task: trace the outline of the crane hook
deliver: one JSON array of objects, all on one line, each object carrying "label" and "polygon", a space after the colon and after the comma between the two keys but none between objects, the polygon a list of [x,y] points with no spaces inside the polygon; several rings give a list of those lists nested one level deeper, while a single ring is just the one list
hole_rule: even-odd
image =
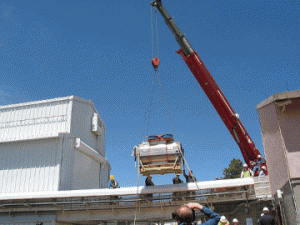
[{"label": "crane hook", "polygon": [[158,66],[160,63],[160,62],[159,58],[155,57],[154,57],[151,62],[155,71],[157,71]]}]

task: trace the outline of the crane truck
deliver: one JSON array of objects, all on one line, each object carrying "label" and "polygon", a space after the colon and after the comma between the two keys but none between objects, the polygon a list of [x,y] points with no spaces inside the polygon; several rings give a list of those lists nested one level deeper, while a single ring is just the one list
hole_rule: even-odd
[{"label": "crane truck", "polygon": [[221,90],[202,61],[197,53],[193,48],[185,36],[178,27],[163,5],[161,0],[156,0],[151,2],[151,6],[155,7],[160,13],[164,19],[169,28],[172,32],[176,40],[180,46],[180,48],[177,52],[183,59],[193,74],[205,93],[216,110],[239,147],[245,161],[249,167],[252,167],[252,163],[258,159],[258,155],[261,155],[241,122],[237,113],[233,109],[229,103]]}]

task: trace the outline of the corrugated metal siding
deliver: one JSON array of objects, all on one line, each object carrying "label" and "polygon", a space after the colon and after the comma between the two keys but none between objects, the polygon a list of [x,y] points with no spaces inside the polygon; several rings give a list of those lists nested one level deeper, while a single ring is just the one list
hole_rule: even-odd
[{"label": "corrugated metal siding", "polygon": [[0,142],[8,141],[29,139],[36,138],[57,136],[59,132],[68,132],[67,120],[70,120],[67,115],[70,100],[63,100],[61,101],[57,101],[41,103],[29,105],[18,105],[0,109]]},{"label": "corrugated metal siding", "polygon": [[97,151],[103,156],[105,156],[106,152],[106,127],[104,126],[103,132],[101,136],[97,136]]},{"label": "corrugated metal siding", "polygon": [[84,189],[96,189],[100,187],[100,180],[99,182],[100,174],[100,163],[97,162],[93,159],[87,156],[79,151],[75,149],[74,152],[73,183],[73,188],[71,188],[75,190]]},{"label": "corrugated metal siding", "polygon": [[108,164],[104,164],[106,165],[101,166],[100,179],[100,188],[107,188],[108,186],[109,179],[110,173],[110,165]]},{"label": "corrugated metal siding", "polygon": [[18,193],[25,192],[48,191],[54,191],[58,190],[59,175],[60,163],[61,159],[60,154],[61,144],[58,139],[53,139],[34,141],[28,141],[9,143],[0,143],[0,193]]},{"label": "corrugated metal siding", "polygon": [[96,135],[92,133],[92,120],[94,112],[92,105],[82,102],[74,100],[73,103],[72,117],[71,126],[71,134],[76,137],[78,137],[85,143],[94,149],[96,149],[96,141],[97,137]]},{"label": "corrugated metal siding", "polygon": [[63,134],[63,136],[61,136],[61,159],[60,163],[61,167],[60,171],[59,190],[72,190],[73,176],[74,154],[75,148],[75,137],[73,137],[69,134]]},{"label": "corrugated metal siding", "polygon": [[102,135],[98,136],[93,133],[92,132],[92,120],[94,113],[97,113],[91,104],[87,104],[87,103],[74,100],[73,104],[72,117],[71,134],[77,137],[78,137],[85,143],[97,151],[103,156],[105,156],[105,126],[100,116],[99,117],[99,125],[104,127]]}]

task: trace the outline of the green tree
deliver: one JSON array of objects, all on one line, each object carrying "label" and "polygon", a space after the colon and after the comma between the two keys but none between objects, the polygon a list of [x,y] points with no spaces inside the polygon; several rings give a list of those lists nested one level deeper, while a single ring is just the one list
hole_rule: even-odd
[{"label": "green tree", "polygon": [[230,163],[228,168],[225,168],[223,171],[224,178],[222,179],[228,179],[239,178],[243,169],[243,164],[241,160],[237,159],[234,158]]}]

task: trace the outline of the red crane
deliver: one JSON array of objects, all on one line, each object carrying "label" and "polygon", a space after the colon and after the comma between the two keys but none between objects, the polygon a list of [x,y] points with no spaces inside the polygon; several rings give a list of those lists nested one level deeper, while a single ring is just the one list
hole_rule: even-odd
[{"label": "red crane", "polygon": [[250,161],[255,161],[258,159],[257,155],[261,155],[243,125],[239,119],[239,115],[236,113],[234,111],[219,87],[204,64],[195,50],[194,50],[184,34],[180,30],[176,24],[173,19],[168,13],[162,4],[162,0],[156,0],[150,3],[154,7],[160,12],[169,28],[172,32],[181,48],[177,52],[183,59],[192,72],[195,77],[223,121],[231,134],[238,145],[242,153],[244,159],[250,168],[251,166]]}]

